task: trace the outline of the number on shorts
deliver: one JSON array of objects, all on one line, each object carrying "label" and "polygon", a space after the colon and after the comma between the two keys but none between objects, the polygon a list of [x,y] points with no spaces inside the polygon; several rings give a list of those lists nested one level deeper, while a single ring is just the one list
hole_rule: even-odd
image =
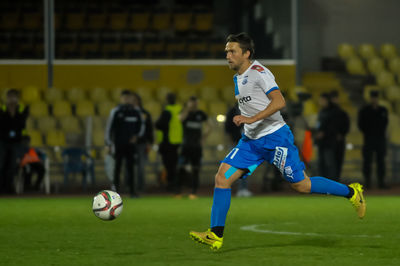
[{"label": "number on shorts", "polygon": [[233,148],[232,151],[225,157],[230,157],[228,158],[233,159],[239,150],[239,148]]}]

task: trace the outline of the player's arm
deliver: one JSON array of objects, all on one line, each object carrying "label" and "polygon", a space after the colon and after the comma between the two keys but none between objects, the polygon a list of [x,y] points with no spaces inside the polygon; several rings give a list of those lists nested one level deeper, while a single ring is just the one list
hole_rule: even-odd
[{"label": "player's arm", "polygon": [[251,124],[258,121],[266,118],[270,116],[280,110],[286,106],[286,103],[284,98],[280,91],[281,90],[272,90],[267,96],[271,101],[269,105],[262,111],[251,117],[247,117],[240,115],[235,116],[233,120],[233,121],[238,127],[242,124]]}]

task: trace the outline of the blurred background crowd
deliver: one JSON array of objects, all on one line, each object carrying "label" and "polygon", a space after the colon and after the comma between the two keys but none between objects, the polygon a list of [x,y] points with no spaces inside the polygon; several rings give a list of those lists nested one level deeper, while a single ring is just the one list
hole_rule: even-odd
[{"label": "blurred background crowd", "polygon": [[[254,38],[257,57],[273,72],[288,104],[282,114],[293,130],[302,157],[312,173],[343,181],[360,181],[369,189],[388,189],[400,183],[400,39],[390,31],[398,20],[396,12],[400,6],[397,1],[334,1],[323,0],[281,1],[204,0],[195,2],[174,0],[66,1],[34,1],[19,0],[0,2],[0,189],[2,194],[76,192],[106,188],[118,189],[135,197],[148,193],[166,191],[179,198],[186,193],[194,200],[200,188],[213,184],[216,167],[241,136],[241,129],[232,124],[232,118],[238,111],[234,97],[233,74],[225,64],[225,38],[229,33],[246,31]],[[250,196],[255,193],[287,189],[278,173],[272,166],[262,165],[249,180],[240,182],[237,189],[237,196]],[[43,27],[48,17],[53,17],[53,27]]]}]

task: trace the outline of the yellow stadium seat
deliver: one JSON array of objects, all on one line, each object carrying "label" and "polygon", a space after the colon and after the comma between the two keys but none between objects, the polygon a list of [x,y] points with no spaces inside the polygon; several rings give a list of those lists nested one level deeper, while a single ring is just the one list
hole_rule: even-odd
[{"label": "yellow stadium seat", "polygon": [[33,102],[30,106],[29,112],[30,110],[30,114],[32,117],[39,118],[45,116],[46,116],[49,114],[48,111],[48,106],[45,102],[41,101],[36,101],[38,102]]},{"label": "yellow stadium seat", "polygon": [[204,111],[205,113],[209,113],[208,106],[206,102],[206,101],[200,99],[198,102],[198,109]]},{"label": "yellow stadium seat", "polygon": [[212,30],[213,23],[213,19],[214,17],[212,13],[199,13],[194,16],[194,28],[196,31],[203,32],[207,32]]},{"label": "yellow stadium seat", "polygon": [[37,120],[37,128],[42,132],[46,132],[50,130],[55,130],[57,125],[56,120],[54,117],[48,116],[44,116],[46,117],[42,117],[38,119]]},{"label": "yellow stadium seat", "polygon": [[219,92],[217,88],[209,87],[203,87],[199,89],[199,94],[200,99],[207,101],[215,101],[220,99],[219,94]]},{"label": "yellow stadium seat", "polygon": [[175,31],[182,32],[188,31],[191,27],[192,19],[192,13],[190,12],[178,12],[180,13],[175,13],[173,16],[173,27]]},{"label": "yellow stadium seat", "polygon": [[345,43],[343,43],[339,45],[337,50],[338,52],[339,57],[344,60],[348,59],[355,56],[355,52],[354,48],[351,44]]},{"label": "yellow stadium seat", "polygon": [[163,31],[169,29],[171,22],[171,14],[168,12],[156,12],[153,14],[152,23],[152,29],[156,31]]},{"label": "yellow stadium seat", "polygon": [[55,88],[51,88],[45,91],[44,92],[44,96],[45,100],[49,103],[53,103],[53,102],[62,100],[64,96],[62,91],[59,89]]},{"label": "yellow stadium seat", "polygon": [[32,12],[28,12],[28,13],[23,14],[23,19],[22,28],[25,30],[37,30],[42,28],[43,26],[44,21],[43,20],[43,16],[39,13]]},{"label": "yellow stadium seat", "polygon": [[85,100],[86,98],[85,91],[83,89],[79,88],[72,88],[66,91],[67,96],[67,100],[68,100],[73,103],[77,103],[79,101]]},{"label": "yellow stadium seat", "polygon": [[32,130],[36,128],[36,123],[34,122],[36,122],[34,118],[31,117],[33,116],[29,116],[26,121],[26,129],[29,130],[27,131]]},{"label": "yellow stadium seat", "polygon": [[178,96],[180,101],[185,102],[192,96],[198,96],[197,90],[194,88],[183,88],[179,89],[179,93]]},{"label": "yellow stadium seat", "polygon": [[382,92],[382,88],[376,85],[366,85],[363,90],[363,97],[365,101],[369,102],[370,98],[370,92],[373,91],[377,91]]},{"label": "yellow stadium seat", "polygon": [[[93,131],[99,130],[103,130],[105,127],[105,118],[100,116],[93,116],[92,119],[92,123]],[[84,119],[83,124],[85,124],[86,119]]]},{"label": "yellow stadium seat", "polygon": [[162,110],[162,103],[155,101],[144,102],[144,109],[145,109],[149,112],[152,117],[153,122],[156,118],[157,120],[160,115]]},{"label": "yellow stadium seat", "polygon": [[234,87],[232,84],[232,86],[228,86],[221,89],[220,93],[222,97],[222,99],[226,102],[227,102],[231,103],[236,101]]},{"label": "yellow stadium seat", "polygon": [[105,29],[105,28],[107,24],[107,15],[103,13],[92,13],[94,14],[89,14],[87,20],[86,27],[91,30],[100,30]]},{"label": "yellow stadium seat", "polygon": [[68,102],[64,100],[60,100],[62,101],[57,101],[53,103],[53,114],[55,117],[59,117],[68,116],[72,115],[72,111],[71,104]]},{"label": "yellow stadium seat", "polygon": [[76,115],[80,117],[93,116],[95,115],[95,110],[93,102],[86,100],[81,101],[77,102],[76,107]]},{"label": "yellow stadium seat", "polygon": [[392,73],[385,71],[379,72],[376,76],[377,85],[381,87],[386,87],[393,86],[395,83],[394,75]]},{"label": "yellow stadium seat", "polygon": [[227,111],[228,111],[227,104],[223,102],[218,101],[216,102],[211,102],[208,104],[209,108],[209,114],[212,115],[218,115],[223,114],[221,115],[226,115]]},{"label": "yellow stadium seat", "polygon": [[368,69],[371,74],[376,74],[381,72],[385,70],[385,67],[384,60],[379,57],[373,57],[369,59],[368,58],[367,65]]},{"label": "yellow stadium seat", "polygon": [[157,99],[162,103],[165,103],[166,99],[166,95],[169,93],[175,92],[170,88],[166,87],[159,87],[161,88],[157,88],[155,91]]},{"label": "yellow stadium seat", "polygon": [[390,86],[384,89],[385,91],[385,95],[387,100],[394,102],[400,101],[400,87],[395,85],[394,86]]},{"label": "yellow stadium seat", "polygon": [[389,113],[393,113],[393,111],[392,104],[388,101],[383,99],[379,99],[379,105],[383,106],[384,107],[388,110]]},{"label": "yellow stadium seat", "polygon": [[61,130],[62,130],[66,133],[79,133],[83,131],[83,129],[80,125],[78,118],[73,116],[66,116],[59,119]]},{"label": "yellow stadium seat", "polygon": [[103,102],[97,103],[97,106],[98,114],[103,117],[107,117],[109,116],[112,109],[117,106],[117,104],[111,101],[105,101]]},{"label": "yellow stadium seat", "polygon": [[2,20],[0,24],[0,28],[7,30],[13,30],[17,28],[19,23],[19,13],[15,12],[9,13],[3,13],[2,16]]},{"label": "yellow stadium seat", "polygon": [[68,30],[79,30],[83,29],[85,21],[85,16],[84,12],[75,12],[71,13],[67,13],[65,17],[65,25]]},{"label": "yellow stadium seat", "polygon": [[396,57],[397,55],[397,51],[396,47],[392,44],[388,43],[384,44],[382,44],[380,48],[380,52],[382,56],[386,59],[391,59]]},{"label": "yellow stadium seat", "polygon": [[101,147],[105,146],[104,130],[97,130],[97,131],[93,131],[92,138],[92,140],[93,146],[97,147]]},{"label": "yellow stadium seat", "polygon": [[367,73],[364,66],[362,61],[359,58],[355,57],[350,57],[346,63],[346,68],[348,73],[354,75],[366,75]]},{"label": "yellow stadium seat", "polygon": [[111,93],[111,100],[117,102],[121,101],[120,100],[121,92],[125,89],[121,88],[114,88],[116,89],[112,89],[110,93]]},{"label": "yellow stadium seat", "polygon": [[390,58],[389,65],[389,70],[393,73],[400,73],[400,57],[396,57],[391,59]]},{"label": "yellow stadium seat", "polygon": [[371,44],[361,44],[359,47],[359,52],[360,56],[364,59],[368,59],[376,56],[376,54],[375,47]]},{"label": "yellow stadium seat", "polygon": [[23,88],[21,92],[21,99],[23,102],[28,104],[36,101],[40,100],[40,92],[38,88],[33,86],[29,86],[24,88]]},{"label": "yellow stadium seat", "polygon": [[60,147],[66,146],[66,140],[64,132],[59,130],[53,130],[46,133],[46,144],[53,147],[56,146],[62,146]]},{"label": "yellow stadium seat", "polygon": [[105,88],[104,88],[97,87],[89,91],[89,95],[91,100],[96,103],[99,102],[105,101],[109,99],[108,92]]},{"label": "yellow stadium seat", "polygon": [[143,31],[149,28],[149,22],[150,14],[147,12],[143,12],[141,13],[133,13],[131,17],[131,20],[129,24],[129,28],[134,31]]},{"label": "yellow stadium seat", "polygon": [[126,29],[127,26],[129,13],[127,12],[123,12],[119,13],[111,13],[109,19],[109,27],[113,30],[122,30]]},{"label": "yellow stadium seat", "polygon": [[31,140],[30,141],[30,145],[34,147],[39,147],[43,146],[43,141],[41,133],[37,130],[29,130],[28,132],[28,136],[29,134]]},{"label": "yellow stadium seat", "polygon": [[399,116],[394,114],[390,114],[389,117],[389,124],[388,128],[389,136],[390,143],[398,145],[400,145],[400,118]]},{"label": "yellow stadium seat", "polygon": [[313,100],[309,99],[303,103],[303,115],[306,116],[310,116],[318,113],[318,109],[317,106]]},{"label": "yellow stadium seat", "polygon": [[145,102],[154,100],[153,90],[149,88],[139,87],[141,88],[137,88],[136,91],[138,93],[142,100],[142,102]]}]

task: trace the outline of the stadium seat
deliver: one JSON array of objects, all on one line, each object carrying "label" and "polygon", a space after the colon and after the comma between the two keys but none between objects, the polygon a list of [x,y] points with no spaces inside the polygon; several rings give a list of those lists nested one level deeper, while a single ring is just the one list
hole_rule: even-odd
[{"label": "stadium seat", "polygon": [[61,130],[68,134],[69,133],[81,133],[83,130],[81,126],[77,117],[71,116],[66,116],[59,119]]},{"label": "stadium seat", "polygon": [[309,99],[303,103],[303,115],[306,116],[310,116],[318,113],[318,109],[317,106],[313,100]]},{"label": "stadium seat", "polygon": [[18,28],[19,24],[20,14],[17,12],[11,12],[9,13],[5,13],[1,15],[2,19],[0,24],[0,28],[4,29],[5,30],[14,30]]},{"label": "stadium seat", "polygon": [[166,49],[169,58],[174,58],[176,53],[181,52],[185,52],[186,46],[186,42],[184,39],[180,38],[172,38],[166,40]]},{"label": "stadium seat", "polygon": [[21,100],[25,103],[29,104],[36,101],[40,100],[40,92],[38,88],[33,86],[26,86],[28,87],[24,87],[21,92]]},{"label": "stadium seat", "polygon": [[91,34],[89,35],[81,36],[78,40],[79,44],[79,48],[80,56],[82,57],[89,58],[93,57],[92,54],[98,54],[100,51],[100,43],[98,39],[97,35]]},{"label": "stadium seat", "polygon": [[111,89],[111,100],[115,102],[119,102],[120,100],[121,92],[125,89],[123,88],[113,88],[115,89]]},{"label": "stadium seat", "polygon": [[346,63],[346,69],[349,74],[356,75],[366,75],[367,73],[363,64],[363,63],[359,58],[355,57],[352,57],[348,59]]},{"label": "stadium seat", "polygon": [[160,116],[162,109],[162,105],[160,102],[154,101],[150,101],[148,102],[144,102],[144,109],[145,109],[149,112],[152,117],[152,120],[155,121]]},{"label": "stadium seat", "polygon": [[25,12],[23,13],[22,24],[22,28],[25,30],[39,30],[43,28],[43,17],[41,13],[37,12]]},{"label": "stadium seat", "polygon": [[210,102],[208,103],[209,109],[209,114],[212,115],[218,115],[223,114],[221,115],[226,115],[226,114],[228,110],[226,103],[218,101],[216,102]]},{"label": "stadium seat", "polygon": [[112,54],[115,54],[119,52],[122,54],[122,49],[121,51],[122,45],[118,36],[111,34],[113,35],[108,35],[104,36],[104,35],[100,37],[101,48],[101,52],[104,57],[108,58],[112,57]]},{"label": "stadium seat", "polygon": [[54,88],[50,88],[50,89],[44,91],[44,96],[45,100],[49,103],[54,103],[52,102],[63,100],[64,94],[63,96],[63,91],[59,90],[61,89]]},{"label": "stadium seat", "polygon": [[194,30],[201,33],[209,32],[212,30],[213,22],[214,17],[212,13],[206,12],[199,12],[201,13],[196,13],[194,16]]},{"label": "stadium seat", "polygon": [[92,101],[84,100],[76,103],[76,115],[80,117],[94,116],[95,114],[95,110],[94,105]]},{"label": "stadium seat", "polygon": [[395,102],[400,101],[400,87],[395,85],[394,86],[390,86],[386,88],[384,88],[386,99],[387,99],[392,102]]},{"label": "stadium seat", "polygon": [[105,13],[101,12],[97,13],[94,13],[88,14],[86,26],[87,29],[92,30],[98,30],[98,31],[106,28],[107,22],[107,16]]},{"label": "stadium seat", "polygon": [[41,119],[37,119],[37,129],[42,132],[44,133],[49,131],[51,130],[55,130],[57,125],[56,120],[54,117],[50,116],[47,116],[43,117],[39,118]]},{"label": "stadium seat", "polygon": [[68,102],[64,100],[60,100],[62,101],[57,101],[53,103],[53,114],[55,117],[59,117],[68,116],[72,115],[72,111],[71,104]]},{"label": "stadium seat", "polygon": [[144,57],[145,55],[144,51],[143,50],[143,44],[137,37],[133,36],[122,36],[121,40],[122,42],[122,49],[125,57],[128,58],[133,58]]},{"label": "stadium seat", "polygon": [[135,89],[136,93],[138,93],[142,100],[142,102],[146,102],[154,100],[153,89],[149,88],[142,87]]},{"label": "stadium seat", "polygon": [[109,99],[108,92],[105,88],[97,87],[89,91],[89,95],[90,99],[91,100],[96,103],[99,102],[105,101]]},{"label": "stadium seat", "polygon": [[26,128],[29,132],[29,130],[33,130],[36,129],[36,123],[35,119],[31,116],[29,116],[26,121]]},{"label": "stadium seat", "polygon": [[37,101],[30,104],[30,110],[29,108],[30,116],[31,116],[35,118],[39,118],[44,116],[48,116],[49,112],[48,111],[48,106],[45,102],[41,101]]},{"label": "stadium seat", "polygon": [[393,86],[395,83],[394,75],[391,72],[383,71],[379,73],[376,76],[377,85],[381,87],[386,87]]},{"label": "stadium seat", "polygon": [[110,14],[109,21],[108,25],[111,30],[122,30],[126,29],[128,22],[128,18],[129,14],[128,12],[124,12],[120,11],[122,12],[113,12]]},{"label": "stadium seat", "polygon": [[183,103],[187,101],[191,96],[194,96],[199,97],[197,90],[198,89],[192,88],[180,88],[178,92],[178,96],[179,100]]},{"label": "stadium seat", "polygon": [[217,88],[211,87],[203,87],[199,89],[199,98],[203,100],[208,102],[209,101],[213,101],[218,100],[220,99],[219,94],[219,92]]},{"label": "stadium seat", "polygon": [[[92,125],[93,131],[104,130],[105,126],[106,122],[105,124],[106,119],[104,117],[98,116],[92,116]],[[86,121],[83,121],[83,125],[85,122]],[[83,119],[86,120],[86,118]]]},{"label": "stadium seat", "polygon": [[192,23],[192,12],[188,11],[179,11],[173,14],[173,27],[175,31],[179,33],[183,33],[188,31],[191,29]]},{"label": "stadium seat", "polygon": [[220,94],[223,100],[224,101],[228,103],[232,103],[236,101],[235,97],[234,86],[232,85],[233,86],[228,86],[221,89]]},{"label": "stadium seat", "polygon": [[392,73],[396,74],[394,73],[400,73],[400,57],[396,57],[391,59],[390,58],[389,65],[389,69]]},{"label": "stadium seat", "polygon": [[71,30],[80,30],[84,28],[85,22],[85,14],[83,11],[79,10],[74,10],[65,14],[65,25],[66,29]]},{"label": "stadium seat", "polygon": [[149,20],[150,16],[149,12],[143,10],[142,12],[135,12],[132,14],[131,19],[129,23],[129,29],[134,31],[141,32],[142,32],[148,29],[149,27]]},{"label": "stadium seat", "polygon": [[28,135],[30,138],[30,145],[33,147],[42,147],[43,145],[43,139],[41,133],[37,130],[30,130],[28,131]]},{"label": "stadium seat", "polygon": [[105,144],[104,131],[102,130],[95,130],[97,131],[93,131],[92,138],[92,145],[96,147],[101,147],[105,146]]},{"label": "stadium seat", "polygon": [[97,103],[97,107],[98,113],[101,117],[107,117],[109,116],[112,109],[118,105],[114,102],[110,101],[104,101],[102,102]]},{"label": "stadium seat", "polygon": [[76,102],[82,101],[86,99],[86,95],[84,90],[80,88],[73,88],[66,90],[66,92],[67,100],[71,102],[72,103],[78,103]]},{"label": "stadium seat", "polygon": [[206,101],[199,99],[198,102],[198,109],[203,111],[204,112],[208,114],[209,113],[208,106],[206,102]]},{"label": "stadium seat", "polygon": [[61,146],[61,147],[66,146],[66,140],[64,132],[59,130],[50,130],[52,131],[48,131],[46,135],[46,143],[47,145],[52,147]]},{"label": "stadium seat", "polygon": [[158,11],[154,12],[152,19],[152,24],[151,29],[155,31],[163,31],[168,30],[171,24],[171,14],[167,11],[161,11],[157,12]]},{"label": "stadium seat", "polygon": [[149,37],[144,40],[144,47],[146,54],[147,57],[153,57],[153,54],[158,53],[165,52],[165,44],[163,40],[157,37]]},{"label": "stadium seat", "polygon": [[351,44],[345,43],[343,43],[339,45],[337,50],[338,52],[339,57],[343,60],[346,60],[350,58],[355,56],[355,52],[354,48]]},{"label": "stadium seat", "polygon": [[367,67],[370,73],[372,74],[376,74],[385,70],[385,67],[384,60],[379,57],[373,57],[369,59],[368,59],[367,63]]},{"label": "stadium seat", "polygon": [[388,60],[389,60],[396,57],[397,55],[397,51],[396,47],[392,44],[388,43],[384,44],[382,44],[380,48],[380,52],[383,57],[384,58]]},{"label": "stadium seat", "polygon": [[359,47],[359,52],[360,56],[364,59],[369,59],[376,56],[376,54],[375,47],[371,44],[361,44]]}]

